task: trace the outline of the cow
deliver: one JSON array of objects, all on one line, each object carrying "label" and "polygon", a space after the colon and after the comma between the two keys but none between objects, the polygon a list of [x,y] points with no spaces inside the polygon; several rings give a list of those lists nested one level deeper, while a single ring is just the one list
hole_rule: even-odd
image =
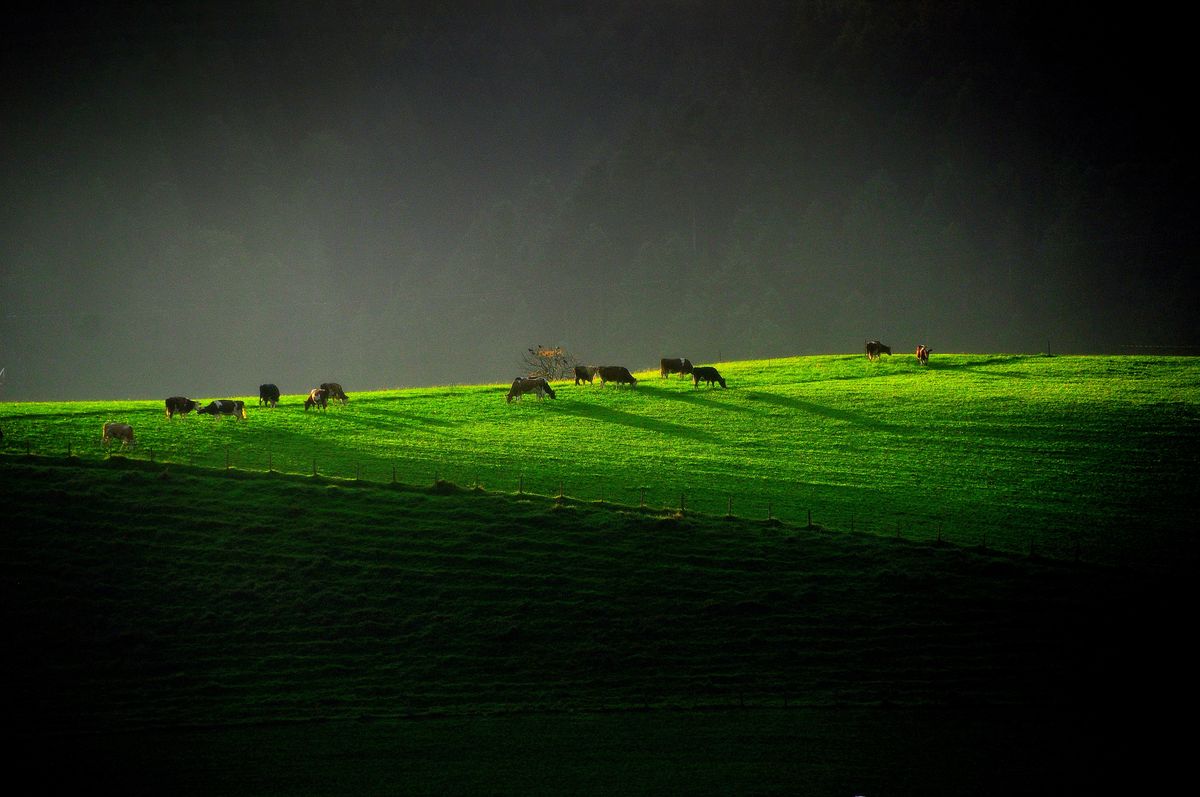
[{"label": "cow", "polygon": [[315,388],[310,390],[308,395],[305,400],[304,407],[306,412],[312,407],[319,407],[322,411],[326,409],[328,401],[328,391],[322,388]]},{"label": "cow", "polygon": [[865,347],[867,356],[869,360],[878,360],[881,354],[885,354],[892,355],[891,348],[877,340],[866,341]]},{"label": "cow", "polygon": [[632,388],[636,388],[637,380],[626,367],[620,366],[599,366],[597,373],[601,380],[602,387],[608,382],[614,382],[618,384],[629,384]]},{"label": "cow", "polygon": [[165,412],[168,420],[172,419],[175,414],[185,415],[194,410],[199,409],[199,403],[186,397],[178,396],[174,396],[165,399]]},{"label": "cow", "polygon": [[924,365],[928,365],[928,361],[931,350],[922,344],[918,344],[916,351],[916,357],[919,364]]},{"label": "cow", "polygon": [[697,367],[692,370],[692,375],[695,389],[702,381],[707,383],[711,389],[715,383],[719,383],[723,390],[727,388],[726,381],[715,368],[707,366]]},{"label": "cow", "polygon": [[327,392],[328,400],[337,401],[344,405],[348,402],[348,397],[345,393],[341,385],[337,383],[321,383],[319,387]]},{"label": "cow", "polygon": [[686,375],[692,373],[693,365],[687,358],[663,358],[660,362],[660,378],[666,378],[669,374],[678,373],[681,379]]},{"label": "cow", "polygon": [[553,399],[557,396],[544,377],[516,377],[513,382],[509,391],[506,395],[506,402],[511,403],[515,397],[518,401],[527,393],[536,393],[540,402],[544,394]]},{"label": "cow", "polygon": [[280,390],[275,384],[261,384],[259,390],[259,406],[266,405],[273,409],[276,406],[280,398]]},{"label": "cow", "polygon": [[574,367],[575,385],[579,385],[583,380],[593,385],[593,381],[599,370],[599,366],[590,366],[576,365]]},{"label": "cow", "polygon": [[197,410],[197,414],[208,414],[213,416],[230,415],[237,417],[243,420],[247,418],[244,406],[244,402],[240,400],[225,399],[223,400],[213,400],[206,406]]},{"label": "cow", "polygon": [[126,423],[106,422],[102,428],[102,445],[107,446],[114,439],[122,440],[122,448],[135,446],[133,429],[131,425]]}]

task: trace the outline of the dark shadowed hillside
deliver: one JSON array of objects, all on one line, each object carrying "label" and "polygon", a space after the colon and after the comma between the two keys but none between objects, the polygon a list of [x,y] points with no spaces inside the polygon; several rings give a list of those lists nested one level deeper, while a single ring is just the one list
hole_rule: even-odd
[{"label": "dark shadowed hillside", "polygon": [[[750,521],[700,518],[481,493],[400,489],[307,478],[223,473],[111,460],[106,465],[6,457],[1,465],[10,523],[2,539],[0,623],[21,654],[9,660],[6,746],[47,767],[71,761],[118,784],[153,781],[155,790],[238,782],[254,791],[368,780],[372,791],[409,787],[437,793],[439,778],[474,792],[556,791],[528,773],[644,792],[655,779],[705,771],[735,790],[757,782],[776,790],[811,776],[846,784],[892,782],[897,793],[959,793],[958,778],[981,782],[977,794],[1094,783],[1107,774],[1139,773],[1146,755],[1171,750],[1173,742],[1145,719],[1168,701],[1188,707],[1191,693],[1171,639],[1182,630],[1182,584],[1172,574],[1088,566]],[[867,757],[859,746],[873,737],[883,749]],[[495,768],[492,755],[524,763]]]}]

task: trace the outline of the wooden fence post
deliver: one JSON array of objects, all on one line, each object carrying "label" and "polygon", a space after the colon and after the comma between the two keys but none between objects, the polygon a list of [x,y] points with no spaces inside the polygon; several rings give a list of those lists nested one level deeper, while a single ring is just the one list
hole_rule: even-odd
[{"label": "wooden fence post", "polygon": [[727,516],[732,517],[732,497],[730,494],[727,498]]},{"label": "wooden fence post", "polygon": [[318,474],[317,463],[316,457],[313,458],[312,474],[315,478]]},{"label": "wooden fence post", "polygon": [[518,490],[518,494],[521,495],[523,494],[523,474],[519,474]]},{"label": "wooden fence post", "polygon": [[681,490],[680,503],[680,512],[681,516],[685,514],[685,493]]},{"label": "wooden fence post", "polygon": [[640,501],[639,506],[643,508],[645,507],[645,488],[644,486],[640,488]]}]

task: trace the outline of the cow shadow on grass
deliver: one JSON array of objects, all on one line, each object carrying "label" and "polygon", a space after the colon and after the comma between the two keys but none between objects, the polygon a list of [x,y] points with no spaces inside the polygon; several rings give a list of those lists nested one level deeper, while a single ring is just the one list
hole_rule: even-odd
[{"label": "cow shadow on grass", "polygon": [[707,395],[711,389],[703,389],[689,388],[685,390],[672,390],[648,386],[644,388],[655,397],[676,401],[691,405],[751,414],[759,414],[754,409],[727,401],[715,400]]},{"label": "cow shadow on grass", "polygon": [[634,413],[603,406],[590,404],[564,403],[555,406],[555,411],[601,422],[625,426],[641,431],[650,431],[700,442],[713,442],[713,436],[690,427]]},{"label": "cow shadow on grass", "polygon": [[753,400],[807,413],[880,431],[909,437],[917,432],[914,428],[887,422],[859,412],[835,408],[813,402],[766,392],[755,391],[752,396]]},{"label": "cow shadow on grass", "polygon": [[337,419],[337,423],[387,431],[394,431],[397,423],[408,426],[424,428],[434,427],[444,429],[452,429],[464,424],[462,420],[453,420],[392,409],[374,411],[366,413],[356,413],[345,408],[337,409],[332,408],[324,413]]},{"label": "cow shadow on grass", "polygon": [[979,370],[983,367],[1019,363],[1040,355],[997,355],[964,362],[960,362],[943,360],[939,361],[931,357],[928,367],[930,370],[963,371],[979,376],[997,379],[1025,379],[1030,375],[1024,372],[1010,371]]}]

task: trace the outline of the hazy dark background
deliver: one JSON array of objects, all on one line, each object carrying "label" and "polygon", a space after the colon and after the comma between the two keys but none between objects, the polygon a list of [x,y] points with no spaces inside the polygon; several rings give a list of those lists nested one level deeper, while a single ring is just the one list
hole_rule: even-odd
[{"label": "hazy dark background", "polygon": [[0,362],[4,399],[247,395],[267,380],[292,393],[334,379],[351,391],[394,386],[505,380],[519,372],[520,353],[535,343],[564,345],[586,361],[646,367],[669,354],[697,361],[855,351],[871,336],[908,351],[921,341],[937,351],[1103,352],[1196,344],[1194,134],[1183,122],[1194,92],[1182,18],[1109,16],[1092,4],[647,2],[584,3],[152,3],[8,12],[0,24],[3,79],[0,100]]}]

